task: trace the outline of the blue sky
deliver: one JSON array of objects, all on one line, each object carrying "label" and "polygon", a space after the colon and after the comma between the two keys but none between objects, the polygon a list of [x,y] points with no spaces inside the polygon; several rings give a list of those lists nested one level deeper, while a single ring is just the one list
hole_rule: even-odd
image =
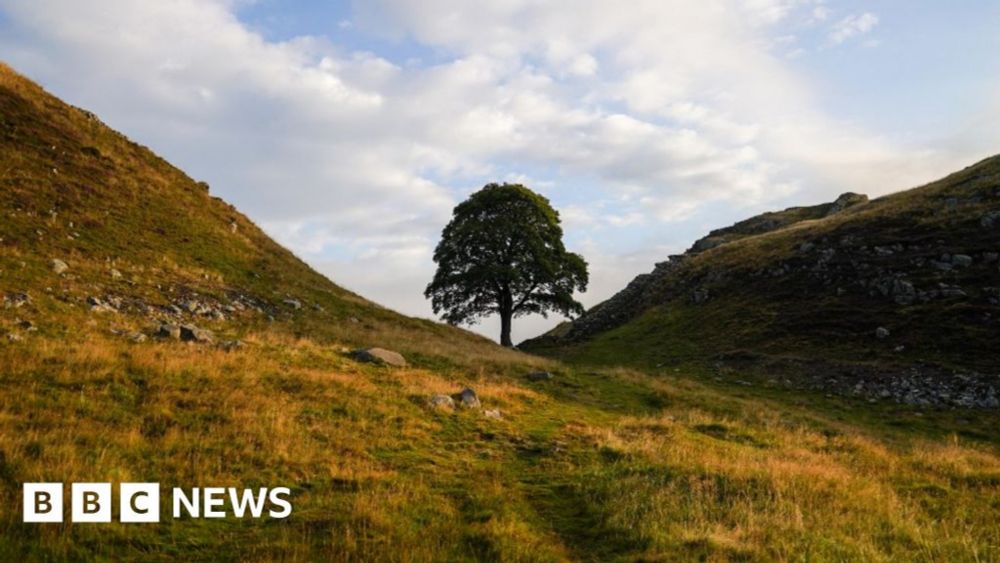
[{"label": "blue sky", "polygon": [[[32,0],[0,0],[0,51],[4,60],[69,102],[86,108],[198,178],[335,281],[406,314],[431,316],[421,292],[434,271],[430,255],[454,204],[488,181],[520,181],[548,196],[562,213],[568,246],[591,262],[592,286],[580,299],[592,306],[708,231],[764,210],[829,201],[845,190],[878,195],[921,184],[1000,150],[1000,3],[984,1],[705,0],[547,1],[372,0],[354,3],[295,0]],[[558,321],[532,318],[515,323],[514,339],[533,336]],[[497,322],[489,319],[474,329],[495,337]]]}]

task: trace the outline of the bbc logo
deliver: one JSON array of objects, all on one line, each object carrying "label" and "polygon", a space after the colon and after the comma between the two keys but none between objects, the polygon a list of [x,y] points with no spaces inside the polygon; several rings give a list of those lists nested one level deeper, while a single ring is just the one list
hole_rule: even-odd
[{"label": "bbc logo", "polygon": [[[76,523],[108,523],[112,521],[112,487],[110,483],[72,483],[70,496],[71,520]],[[119,521],[127,523],[156,523],[160,521],[160,487],[158,483],[121,483],[119,487]],[[64,515],[63,499],[64,487],[62,483],[23,483],[23,521],[27,523],[45,523],[62,522]]]}]

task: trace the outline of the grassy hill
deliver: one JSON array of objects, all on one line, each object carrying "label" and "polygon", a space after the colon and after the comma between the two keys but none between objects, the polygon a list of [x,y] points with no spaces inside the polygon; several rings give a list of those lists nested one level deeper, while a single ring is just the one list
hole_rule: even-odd
[{"label": "grassy hill", "polygon": [[847,193],[835,203],[765,214],[712,233],[683,255],[672,258],[578,320],[522,347],[556,356],[601,363],[620,363],[625,348],[631,365],[647,367],[696,360],[773,375],[776,371],[799,383],[836,392],[884,396],[919,404],[1000,407],[1000,266],[1000,157],[993,157],[926,186],[868,201],[865,197]]},{"label": "grassy hill", "polygon": [[[102,125],[96,117],[60,102],[6,67],[0,67],[0,421],[0,560],[356,560],[389,561],[492,560],[512,561],[613,560],[995,560],[1000,558],[1000,464],[995,413],[926,408],[818,394],[741,381],[742,373],[717,372],[694,356],[661,368],[627,369],[579,361],[564,363],[506,350],[467,332],[393,313],[339,288],[269,239],[245,217],[155,155]],[[164,486],[291,487],[294,512],[288,520],[171,519],[166,505],[161,524],[22,524],[20,509],[22,482],[155,481]],[[395,368],[357,362],[347,351],[356,346],[382,346],[403,352],[410,366]],[[473,386],[483,408],[435,409],[427,404],[431,395],[453,393]],[[162,325],[182,325],[213,331],[213,343],[157,336]],[[552,378],[525,377],[544,369]]]}]

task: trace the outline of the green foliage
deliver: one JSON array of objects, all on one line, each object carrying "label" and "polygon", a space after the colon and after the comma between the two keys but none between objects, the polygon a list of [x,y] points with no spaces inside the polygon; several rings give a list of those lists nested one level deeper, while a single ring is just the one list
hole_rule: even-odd
[{"label": "green foliage", "polygon": [[435,313],[443,313],[444,319],[452,324],[470,323],[483,316],[500,314],[503,325],[501,340],[504,345],[510,345],[510,319],[527,314],[543,314],[553,311],[568,315],[582,313],[583,307],[572,298],[575,290],[585,291],[588,281],[587,264],[581,256],[567,251],[563,244],[559,217],[546,198],[519,184],[489,184],[455,208],[451,222],[447,225],[433,257],[439,268],[424,294],[432,300]]}]

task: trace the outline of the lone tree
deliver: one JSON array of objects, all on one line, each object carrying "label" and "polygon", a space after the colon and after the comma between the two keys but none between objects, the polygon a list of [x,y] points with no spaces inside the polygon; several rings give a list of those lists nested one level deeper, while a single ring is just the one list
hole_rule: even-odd
[{"label": "lone tree", "polygon": [[490,183],[454,209],[452,219],[445,228],[433,257],[439,268],[425,291],[425,296],[431,299],[434,311],[451,324],[473,323],[479,318],[495,313],[501,317],[501,345],[511,347],[511,319],[522,315],[554,311],[567,315],[583,313],[583,306],[572,298],[575,290],[585,291],[588,281],[587,264],[580,255],[567,252],[563,244],[559,216],[547,199],[522,185]]}]

